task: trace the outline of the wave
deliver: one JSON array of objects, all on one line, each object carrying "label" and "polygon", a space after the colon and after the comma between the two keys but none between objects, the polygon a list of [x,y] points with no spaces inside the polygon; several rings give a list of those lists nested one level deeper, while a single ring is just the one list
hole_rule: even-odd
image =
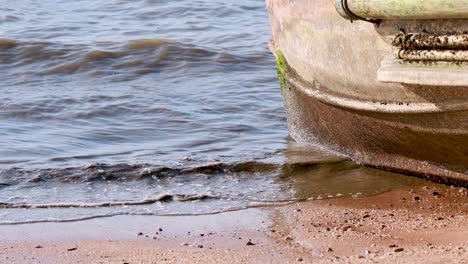
[{"label": "wave", "polygon": [[17,203],[19,204],[11,203],[4,203],[0,202],[0,209],[34,209],[67,208],[89,208],[106,207],[129,206],[146,205],[153,204],[159,202],[165,202],[176,201],[183,202],[200,200],[213,199],[219,198],[218,196],[206,194],[195,194],[191,195],[183,194],[163,194],[159,196],[154,198],[148,198],[137,201],[111,201],[107,202],[87,203],[57,203],[37,204]]},{"label": "wave", "polygon": [[249,161],[233,163],[228,163],[218,162],[199,165],[191,167],[170,167],[147,164],[94,164],[83,167],[59,168],[37,169],[27,170],[29,169],[15,168],[5,169],[0,171],[0,188],[15,185],[22,183],[37,183],[37,184],[54,181],[65,183],[72,183],[102,181],[133,181],[149,179],[161,179],[161,178],[200,174],[207,175],[216,175],[237,174],[241,175],[256,174],[268,175],[274,173],[278,175],[286,177],[299,174],[303,172],[315,169],[342,170],[352,170],[361,166],[343,158],[328,160],[293,163],[273,163],[254,161]]},{"label": "wave", "polygon": [[257,64],[261,61],[265,61],[265,65],[271,65],[271,56],[268,52],[247,54],[234,54],[223,50],[219,50],[198,46],[194,44],[165,39],[137,39],[123,43],[109,42],[101,42],[90,45],[80,44],[67,44],[47,42],[31,42],[8,39],[0,39],[0,69],[7,69],[11,76],[70,74],[85,73],[94,76],[108,76],[123,75],[130,78],[152,73],[159,73],[164,71],[179,72],[202,67],[211,72],[216,70],[229,69],[230,71],[243,70]]}]

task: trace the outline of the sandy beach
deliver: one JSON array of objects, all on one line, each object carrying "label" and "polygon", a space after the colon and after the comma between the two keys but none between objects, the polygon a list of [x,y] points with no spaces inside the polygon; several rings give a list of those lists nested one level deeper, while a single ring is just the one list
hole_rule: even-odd
[{"label": "sandy beach", "polygon": [[468,263],[468,189],[429,183],[412,189],[398,189],[374,196],[308,201],[282,206],[250,209],[213,215],[161,217],[153,216],[121,216],[66,223],[43,223],[7,226],[0,226],[0,263],[298,263]]}]

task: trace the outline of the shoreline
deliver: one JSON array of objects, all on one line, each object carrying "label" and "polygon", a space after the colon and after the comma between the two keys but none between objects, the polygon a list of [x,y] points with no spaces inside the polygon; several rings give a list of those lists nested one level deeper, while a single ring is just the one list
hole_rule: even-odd
[{"label": "shoreline", "polygon": [[238,263],[376,263],[468,263],[468,192],[466,188],[451,187],[427,182],[426,186],[397,189],[373,196],[356,198],[351,197],[301,202],[287,205],[229,212],[212,215],[190,216],[121,216],[66,223],[48,223],[0,226],[0,262],[5,263]]}]

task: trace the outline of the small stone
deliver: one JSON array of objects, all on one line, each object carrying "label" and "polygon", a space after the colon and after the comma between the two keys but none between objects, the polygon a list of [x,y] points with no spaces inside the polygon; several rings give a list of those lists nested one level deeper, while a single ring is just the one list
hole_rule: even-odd
[{"label": "small stone", "polygon": [[432,194],[434,196],[439,196],[439,192],[435,191],[433,191]]},{"label": "small stone", "polygon": [[398,248],[393,251],[395,252],[401,252],[405,250],[402,248]]},{"label": "small stone", "polygon": [[288,241],[292,241],[294,239],[290,237],[286,237],[285,240]]},{"label": "small stone", "polygon": [[367,218],[371,216],[368,214],[367,214],[363,216],[363,218]]},{"label": "small stone", "polygon": [[140,232],[136,235],[138,236],[142,236],[143,234],[144,233]]},{"label": "small stone", "polygon": [[359,255],[358,258],[360,259],[364,259],[365,257],[361,255]]},{"label": "small stone", "polygon": [[393,248],[397,247],[397,245],[393,244],[388,247]]},{"label": "small stone", "polygon": [[418,196],[415,196],[413,199],[416,201],[420,201],[422,199]]},{"label": "small stone", "polygon": [[333,249],[332,248],[328,248],[327,251],[328,252],[333,252]]},{"label": "small stone", "polygon": [[38,249],[43,248],[41,245],[37,245],[38,246],[34,247]]},{"label": "small stone", "polygon": [[302,258],[298,258],[297,260],[298,262],[302,262],[304,260]]},{"label": "small stone", "polygon": [[444,218],[443,217],[439,217],[439,218],[436,219],[438,220],[444,220]]},{"label": "small stone", "polygon": [[203,245],[199,245],[196,247],[200,248],[203,248]]},{"label": "small stone", "polygon": [[255,244],[249,240],[246,244],[248,246],[254,246]]},{"label": "small stone", "polygon": [[73,251],[77,250],[77,247],[75,247],[67,249],[67,251]]},{"label": "small stone", "polygon": [[200,234],[201,238],[202,237],[206,234]]}]

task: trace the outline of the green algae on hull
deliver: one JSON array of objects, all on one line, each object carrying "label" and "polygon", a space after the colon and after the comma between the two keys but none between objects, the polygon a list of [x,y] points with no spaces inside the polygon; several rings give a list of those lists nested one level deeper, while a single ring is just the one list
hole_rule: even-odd
[{"label": "green algae on hull", "polygon": [[283,54],[279,49],[276,54],[277,72],[280,83],[281,88],[283,89],[286,87],[287,83],[286,74],[287,76],[287,63],[285,58]]}]

